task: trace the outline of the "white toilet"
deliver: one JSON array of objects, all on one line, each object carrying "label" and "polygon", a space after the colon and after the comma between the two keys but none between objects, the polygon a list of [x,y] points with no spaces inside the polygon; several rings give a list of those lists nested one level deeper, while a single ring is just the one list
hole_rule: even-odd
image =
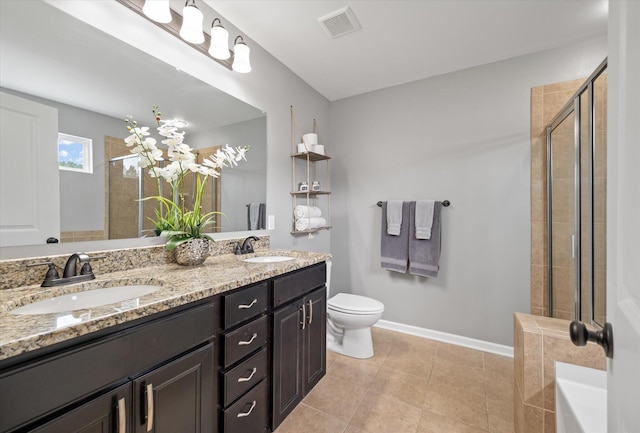
[{"label": "white toilet", "polygon": [[[380,319],[384,309],[384,304],[374,299],[362,296],[344,293],[339,293],[327,300],[327,348],[334,352],[359,359],[370,358],[374,355],[371,332],[371,327]],[[330,289],[331,261],[327,261],[326,277],[327,297],[329,297]]]}]

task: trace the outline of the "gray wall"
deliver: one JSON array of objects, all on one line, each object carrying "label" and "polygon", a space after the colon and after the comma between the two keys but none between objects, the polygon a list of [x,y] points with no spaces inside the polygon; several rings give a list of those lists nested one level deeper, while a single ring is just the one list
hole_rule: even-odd
[{"label": "gray wall", "polygon": [[[333,102],[330,110],[333,196],[333,229],[331,233],[333,261],[332,292],[344,291],[373,297],[385,303],[384,319],[501,344],[512,345],[512,312],[529,310],[530,258],[530,87],[588,76],[606,55],[606,39],[597,39],[581,45],[534,54],[444,75]],[[439,278],[430,279],[385,271],[380,266],[380,237],[381,211],[375,202],[390,199],[449,199],[453,205],[443,209],[443,245]]]},{"label": "gray wall", "polygon": [[238,166],[222,170],[222,192],[221,190],[223,216],[216,217],[216,221],[221,222],[223,231],[238,231],[247,230],[247,204],[254,202],[263,203],[266,199],[266,162],[267,144],[265,139],[266,123],[266,117],[263,117],[219,128],[209,133],[198,134],[193,136],[194,146],[199,148],[227,144],[231,147],[248,145],[252,146],[247,155],[247,160],[241,162]]}]

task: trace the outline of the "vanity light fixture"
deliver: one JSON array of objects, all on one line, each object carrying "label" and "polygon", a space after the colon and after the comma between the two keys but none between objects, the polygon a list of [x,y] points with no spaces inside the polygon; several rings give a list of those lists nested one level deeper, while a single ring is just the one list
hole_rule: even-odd
[{"label": "vanity light fixture", "polygon": [[204,17],[203,14],[195,4],[195,0],[191,0],[191,4],[189,4],[189,0],[187,0],[183,9],[183,22],[179,34],[182,39],[193,44],[200,44],[204,42],[203,25],[203,21]]},{"label": "vanity light fixture", "polygon": [[210,34],[211,36],[211,41],[208,53],[214,58],[224,60],[230,58],[231,54],[228,47],[229,37],[228,31],[222,26],[219,18],[215,18],[212,23]]},{"label": "vanity light fixture", "polygon": [[172,21],[172,17],[170,11],[169,0],[145,0],[144,4],[143,9],[144,14],[150,19],[157,22],[162,23],[168,23]]},{"label": "vanity light fixture", "polygon": [[[204,15],[196,5],[194,0],[186,0],[182,15],[169,8],[170,0],[115,0],[174,36],[180,38],[189,43],[194,48],[228,69],[241,73],[251,72],[252,68],[250,62],[250,49],[240,35],[235,38],[233,50],[229,50],[229,32],[222,26],[220,18],[216,18],[212,21],[210,33],[203,31],[203,25]],[[163,23],[153,11],[161,9],[160,5],[166,5],[166,11],[170,19]]]},{"label": "vanity light fixture", "polygon": [[233,70],[240,73],[249,73],[252,69],[250,63],[250,49],[243,40],[242,36],[236,36],[234,43],[234,58],[232,66]]}]

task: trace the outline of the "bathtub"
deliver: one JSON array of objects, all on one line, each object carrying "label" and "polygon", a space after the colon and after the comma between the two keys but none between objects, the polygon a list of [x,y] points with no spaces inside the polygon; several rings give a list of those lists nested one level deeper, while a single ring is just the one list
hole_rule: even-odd
[{"label": "bathtub", "polygon": [[606,371],[599,370],[555,361],[556,381],[556,433],[602,433],[607,431],[607,380]]}]

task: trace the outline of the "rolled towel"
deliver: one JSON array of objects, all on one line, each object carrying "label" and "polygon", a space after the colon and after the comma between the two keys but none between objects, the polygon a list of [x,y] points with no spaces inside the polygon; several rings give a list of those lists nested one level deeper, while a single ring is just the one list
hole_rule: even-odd
[{"label": "rolled towel", "polygon": [[296,219],[307,218],[313,218],[320,217],[322,213],[320,208],[313,206],[297,205],[294,210],[294,214]]},{"label": "rolled towel", "polygon": [[318,228],[325,226],[326,222],[325,218],[319,217],[315,217],[311,218],[304,218],[296,219],[295,224],[295,228],[297,231],[301,231]]}]

